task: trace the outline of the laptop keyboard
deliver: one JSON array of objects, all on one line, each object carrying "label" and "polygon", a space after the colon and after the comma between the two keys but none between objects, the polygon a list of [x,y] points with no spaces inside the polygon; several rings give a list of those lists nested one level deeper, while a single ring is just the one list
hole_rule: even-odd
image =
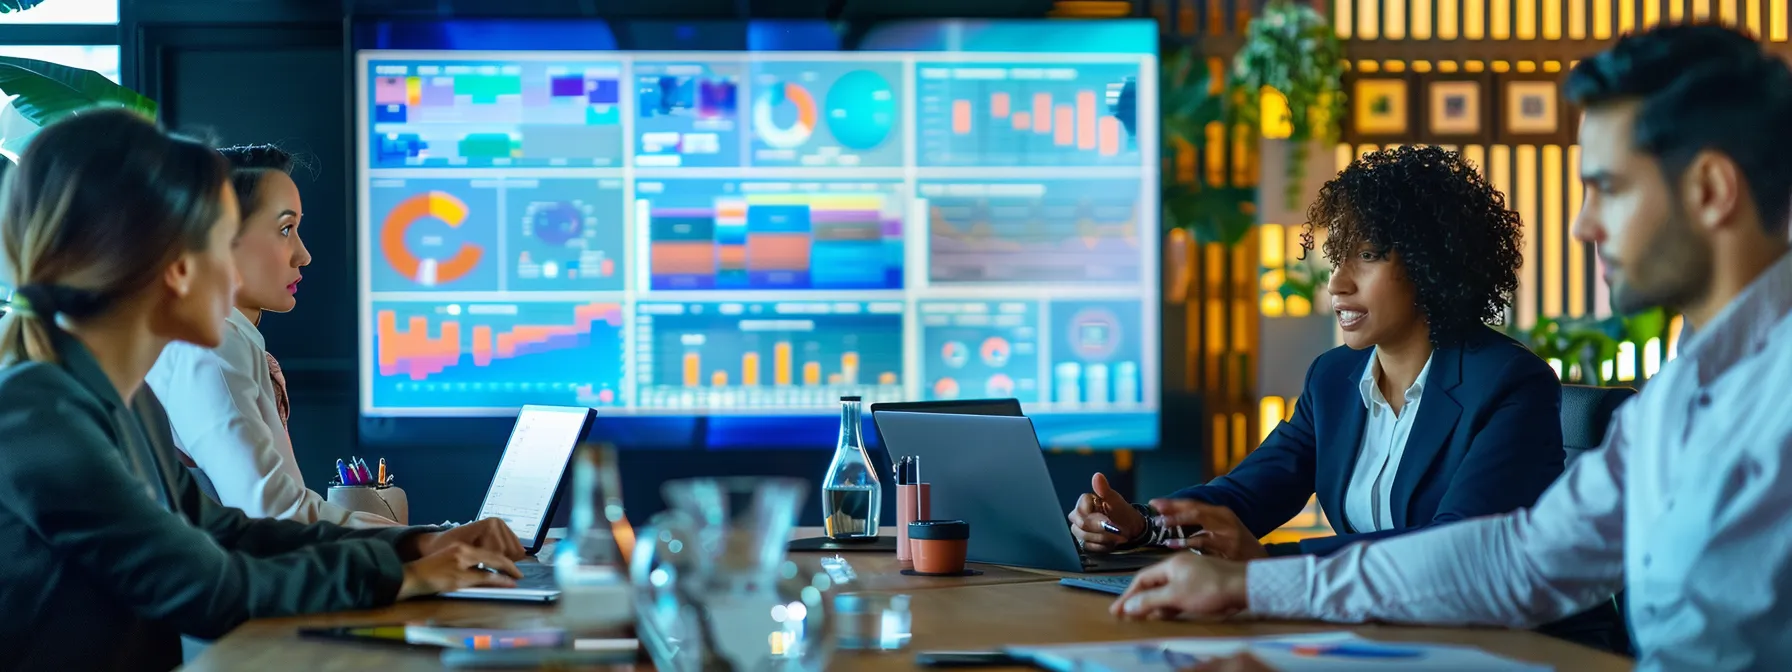
[{"label": "laptop keyboard", "polygon": [[523,574],[523,578],[517,581],[517,586],[521,588],[536,589],[552,589],[557,588],[557,582],[554,575],[554,565],[538,562],[520,562],[515,565]]},{"label": "laptop keyboard", "polygon": [[1118,595],[1123,594],[1130,585],[1133,579],[1133,575],[1095,575],[1064,578],[1060,581],[1061,585],[1098,591]]}]

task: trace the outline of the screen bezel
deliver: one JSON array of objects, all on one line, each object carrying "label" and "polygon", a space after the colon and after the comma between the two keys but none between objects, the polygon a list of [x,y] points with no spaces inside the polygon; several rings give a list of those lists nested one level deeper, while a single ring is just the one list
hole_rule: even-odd
[{"label": "screen bezel", "polygon": [[[540,405],[529,405],[522,408],[513,424],[510,439],[506,441],[505,448],[493,470],[492,477],[493,483],[510,452],[524,414],[535,412],[571,414],[583,410],[584,417],[576,434],[572,440],[572,448],[568,452],[567,460],[561,464],[552,495],[542,515],[532,539],[523,539],[526,552],[531,556],[537,554],[545,544],[550,525],[566,488],[568,468],[579,446],[590,431],[596,415],[595,409],[575,407]],[[491,496],[490,484],[475,516],[483,514]]]}]

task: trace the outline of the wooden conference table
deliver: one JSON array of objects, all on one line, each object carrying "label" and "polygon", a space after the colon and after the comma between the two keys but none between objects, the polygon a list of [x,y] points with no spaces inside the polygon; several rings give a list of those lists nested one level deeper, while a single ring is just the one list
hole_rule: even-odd
[{"label": "wooden conference table", "polygon": [[[1460,644],[1561,670],[1596,672],[1632,670],[1631,660],[1530,632],[1489,629],[1423,628],[1280,622],[1120,622],[1109,616],[1110,595],[1059,586],[1057,573],[977,564],[983,575],[964,578],[911,577],[899,574],[893,553],[843,553],[858,577],[850,591],[910,594],[913,639],[905,651],[882,653],[839,651],[831,658],[831,670],[914,670],[913,652],[925,650],[985,650],[1007,645],[1200,636],[1232,637],[1271,634],[1348,630],[1379,640]],[[185,670],[214,671],[254,670],[258,672],[360,670],[402,672],[444,669],[436,653],[395,647],[299,639],[298,629],[420,621],[535,621],[553,614],[556,607],[473,601],[419,600],[370,611],[251,621],[215,643]],[[815,558],[833,553],[792,553],[793,559]],[[797,536],[814,536],[818,531],[804,528]],[[633,669],[648,670],[652,665],[637,665]]]}]

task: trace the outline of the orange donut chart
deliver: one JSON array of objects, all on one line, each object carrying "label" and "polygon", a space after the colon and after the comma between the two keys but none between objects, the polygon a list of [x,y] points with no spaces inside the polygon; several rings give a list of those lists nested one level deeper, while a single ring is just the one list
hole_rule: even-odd
[{"label": "orange donut chart", "polygon": [[445,284],[462,278],[473,270],[483,255],[483,248],[466,242],[452,257],[433,263],[433,273],[425,273],[425,261],[418,258],[409,250],[405,242],[405,235],[413,224],[427,217],[439,219],[449,226],[458,228],[466,219],[468,208],[465,203],[451,194],[439,191],[429,191],[410,196],[393,208],[383,220],[380,241],[384,257],[389,265],[402,276],[426,286]]}]

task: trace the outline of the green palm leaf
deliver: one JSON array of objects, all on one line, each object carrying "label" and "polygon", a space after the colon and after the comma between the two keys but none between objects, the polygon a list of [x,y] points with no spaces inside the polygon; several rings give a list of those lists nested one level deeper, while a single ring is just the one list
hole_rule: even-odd
[{"label": "green palm leaf", "polygon": [[[0,56],[0,92],[13,97],[12,106],[26,119],[40,126],[46,125],[80,109],[97,106],[122,106],[154,119],[158,107],[155,102],[92,71],[30,59]],[[0,0],[17,3],[23,0]]]}]

